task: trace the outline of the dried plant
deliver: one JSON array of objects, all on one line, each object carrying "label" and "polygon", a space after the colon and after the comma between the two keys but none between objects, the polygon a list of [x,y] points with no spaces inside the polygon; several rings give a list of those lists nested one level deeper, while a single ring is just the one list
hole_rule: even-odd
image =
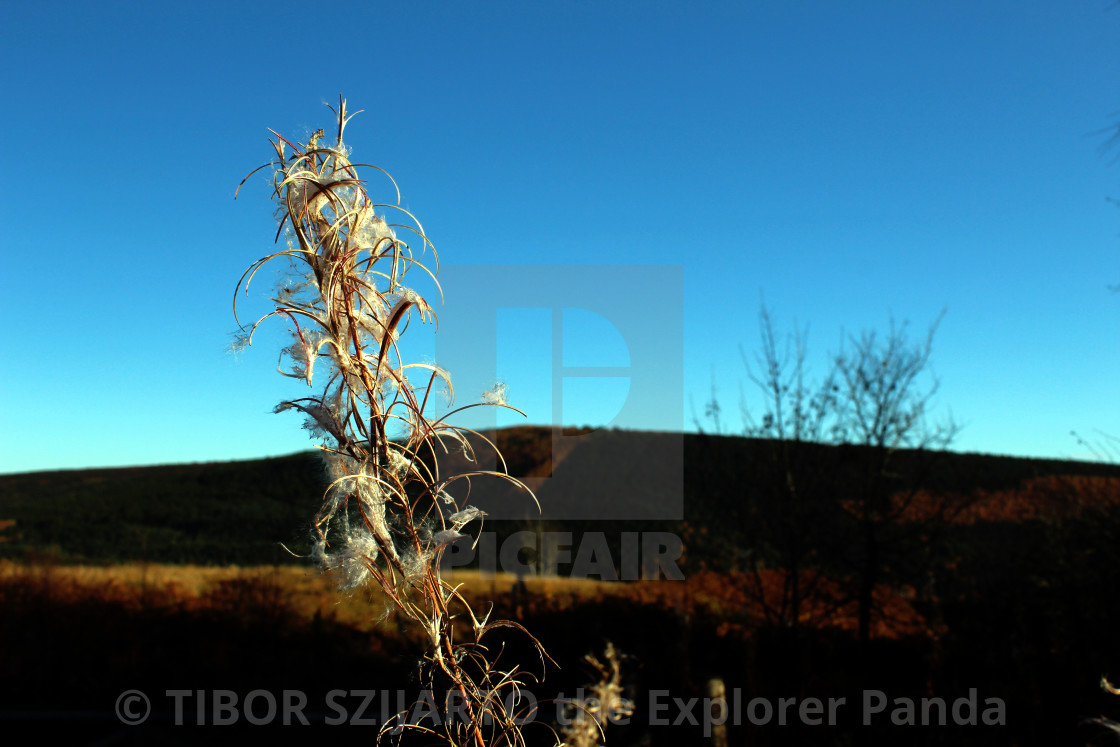
[{"label": "dried plant", "polygon": [[[1116,734],[1120,734],[1120,722],[1115,721],[1102,716],[1103,717],[1088,718],[1082,720],[1081,724],[1091,724],[1101,726]],[[1099,683],[1100,686],[1103,691],[1112,695],[1120,695],[1120,689],[1111,683],[1106,676],[1102,676]]]},{"label": "dried plant", "polygon": [[[313,529],[314,557],[348,589],[376,582],[395,609],[423,628],[427,651],[421,677],[427,693],[447,696],[427,723],[413,723],[402,716],[393,732],[414,729],[433,734],[452,744],[524,744],[511,703],[528,676],[516,666],[502,670],[483,640],[494,628],[514,628],[529,637],[544,663],[547,654],[523,627],[512,621],[492,621],[472,610],[466,599],[440,577],[440,559],[447,546],[464,537],[463,529],[484,514],[466,503],[473,477],[492,476],[515,483],[536,500],[527,487],[504,472],[482,470],[452,475],[440,474],[438,455],[451,445],[475,460],[470,433],[498,452],[481,434],[448,424],[448,417],[470,406],[506,407],[503,387],[483,402],[456,409],[434,420],[425,415],[441,383],[451,398],[454,392],[448,373],[434,364],[404,362],[397,344],[415,314],[424,323],[437,321],[430,303],[403,282],[410,270],[425,274],[438,290],[438,258],[419,221],[400,205],[399,189],[388,173],[373,165],[352,163],[342,137],[352,116],[340,96],[335,144],[326,146],[322,129],[303,143],[294,143],[273,131],[276,159],[248,175],[271,166],[280,236],[285,235],[288,246],[253,263],[238,282],[233,305],[262,267],[279,259],[289,264],[272,298],[276,308],[242,330],[239,346],[249,345],[257,328],[268,318],[281,317],[290,325],[291,343],[281,352],[280,373],[320,386],[309,396],[281,402],[276,411],[301,411],[312,434],[318,438],[330,481]],[[358,167],[381,170],[396,190],[396,203],[378,203],[370,198]],[[415,236],[420,252],[398,237],[398,230]],[[408,220],[405,224],[389,223],[380,211]],[[427,383],[416,387],[410,377]],[[430,268],[423,259],[430,249]]]},{"label": "dried plant", "polygon": [[621,663],[623,656],[617,651],[612,642],[608,641],[604,653],[602,661],[593,654],[586,654],[585,659],[594,669],[598,676],[597,680],[589,685],[590,694],[570,703],[562,733],[563,743],[566,747],[597,747],[605,740],[604,731],[608,724],[633,715],[633,703],[624,697],[624,692],[621,682]]}]

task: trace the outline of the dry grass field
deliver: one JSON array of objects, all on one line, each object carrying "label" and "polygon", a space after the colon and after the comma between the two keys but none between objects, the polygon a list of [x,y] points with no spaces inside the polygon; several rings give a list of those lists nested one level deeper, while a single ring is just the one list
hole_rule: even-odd
[{"label": "dry grass field", "polygon": [[[1026,676],[1042,663],[1052,668],[1088,658],[1075,652],[1059,658],[1032,654],[1019,665],[963,626],[962,614],[985,631],[1017,619],[1000,614],[975,617],[1003,599],[992,597],[980,608],[967,601],[946,608],[948,623],[924,619],[921,595],[913,589],[879,590],[880,616],[869,648],[855,642],[856,610],[853,603],[828,608],[830,579],[802,578],[817,590],[805,608],[802,631],[793,639],[766,618],[764,604],[777,605],[785,579],[780,571],[752,574],[689,572],[685,581],[605,582],[581,579],[524,577],[456,569],[449,577],[477,609],[524,622],[557,662],[538,686],[543,697],[569,691],[587,681],[581,657],[610,640],[624,653],[623,683],[630,693],[670,692],[679,697],[694,697],[716,676],[751,697],[848,696],[870,686],[914,697],[931,693],[952,697],[974,686],[1008,701],[1008,727],[998,731],[863,734],[856,723],[796,733],[745,726],[733,732],[731,743],[828,745],[843,744],[1014,744],[1034,730],[1076,739],[1077,718],[1096,712],[1109,713],[1112,703],[1094,698],[1096,680],[1054,668],[1045,680]],[[135,563],[103,566],[0,562],[0,675],[21,685],[7,693],[13,707],[26,713],[110,713],[116,696],[131,688],[160,693],[170,688],[250,690],[294,688],[308,692],[313,703],[333,689],[419,687],[410,677],[425,647],[416,629],[394,614],[372,585],[345,593],[317,569],[288,566],[202,566]],[[620,744],[699,744],[703,735],[674,729],[645,731],[650,712],[640,710],[631,733],[616,735]],[[490,644],[503,661],[516,661],[518,636],[496,637]],[[1035,682],[1052,682],[1066,694],[1058,719],[1039,707],[1060,697],[1057,691],[1036,691]],[[1099,640],[1084,634],[1065,638],[1075,644]],[[1023,653],[1022,635],[1013,631],[1010,643]]]},{"label": "dry grass field", "polygon": [[[164,608],[189,613],[212,608],[275,613],[297,626],[328,619],[360,631],[402,632],[403,628],[377,589],[371,586],[351,591],[338,591],[333,578],[314,569],[289,566],[258,567],[127,564],[104,566],[58,565],[26,565],[0,560],[0,596],[10,596],[14,588],[32,589],[58,603],[102,601],[134,609]],[[699,616],[720,621],[720,633],[742,638],[764,621],[763,600],[776,602],[784,579],[781,571],[765,572],[760,576],[702,571],[682,582],[666,580],[623,583],[561,577],[519,577],[505,573],[482,573],[476,570],[456,570],[447,577],[474,604],[492,603],[503,613],[521,616],[547,614],[611,600],[671,611],[685,617]],[[881,639],[928,634],[926,623],[910,604],[907,590],[896,594],[883,587],[879,593],[884,612],[875,634]],[[856,610],[841,605],[837,612],[808,605],[802,617],[806,623],[819,620],[821,626],[842,630],[854,630]],[[820,606],[829,595],[819,593]]]}]

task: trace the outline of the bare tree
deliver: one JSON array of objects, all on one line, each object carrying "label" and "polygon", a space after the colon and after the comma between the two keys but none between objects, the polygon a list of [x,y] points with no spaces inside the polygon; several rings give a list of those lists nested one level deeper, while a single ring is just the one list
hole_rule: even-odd
[{"label": "bare tree", "polygon": [[[758,439],[753,447],[759,456],[749,480],[756,497],[743,520],[754,551],[751,557],[752,591],[769,624],[795,630],[814,614],[825,616],[844,603],[857,602],[860,640],[870,638],[877,585],[888,579],[885,567],[898,567],[900,558],[926,546],[962,504],[951,496],[933,497],[923,491],[934,470],[938,453],[947,448],[960,428],[951,420],[935,423],[929,413],[939,385],[930,368],[933,339],[940,316],[919,343],[909,341],[906,325],[892,322],[885,337],[871,330],[852,337],[831,359],[823,377],[811,378],[807,366],[807,332],[797,328],[783,339],[776,333],[770,313],[764,306],[759,313],[761,346],[753,362],[742,354],[748,377],[764,398],[754,413],[743,398],[742,408],[745,435]],[[825,571],[851,578],[851,594],[836,595],[825,583]],[[781,568],[781,592],[767,591],[766,573]],[[718,426],[719,405],[714,390],[704,412]]]},{"label": "bare tree", "polygon": [[[828,506],[821,500],[827,493],[825,472],[819,468],[820,449],[809,448],[805,445],[826,443],[836,409],[834,371],[819,382],[810,382],[807,369],[807,330],[796,329],[779,342],[769,311],[764,306],[759,313],[761,344],[753,365],[741,347],[740,351],[749,378],[763,395],[764,404],[760,421],[755,422],[743,396],[740,405],[747,435],[756,438],[760,458],[752,481],[758,492],[748,531],[754,546],[768,550],[755,556],[750,567],[753,594],[769,624],[797,632],[804,619],[831,614],[837,603],[822,586],[824,576],[818,573],[819,545],[815,537],[828,522]],[[781,586],[778,595],[769,592],[766,577],[768,562],[780,567]]]},{"label": "bare tree", "polygon": [[[891,322],[889,334],[884,338],[871,331],[849,339],[849,347],[834,355],[834,375],[839,383],[832,437],[837,443],[858,445],[863,448],[851,451],[855,477],[847,507],[856,522],[859,541],[846,543],[848,559],[857,574],[858,628],[861,641],[870,637],[875,591],[896,545],[911,545],[920,536],[928,542],[933,530],[939,528],[961,504],[949,496],[929,497],[925,505],[914,506],[934,470],[937,453],[946,450],[960,429],[951,419],[936,424],[928,413],[939,384],[929,369],[933,341],[941,316],[937,317],[922,342],[910,343],[905,326]],[[899,468],[898,453],[904,449],[910,452],[905,475]]]},{"label": "bare tree", "polygon": [[888,336],[884,340],[874,331],[866,331],[858,338],[850,338],[851,349],[841,351],[834,357],[835,373],[843,382],[836,436],[836,440],[847,443],[857,443],[890,451],[900,448],[922,449],[927,448],[943,449],[951,442],[958,429],[952,422],[937,424],[928,421],[925,414],[940,384],[934,377],[924,389],[920,381],[923,375],[929,373],[933,339],[943,314],[931,326],[923,342],[912,345],[907,339],[905,323],[899,327],[892,319]]}]

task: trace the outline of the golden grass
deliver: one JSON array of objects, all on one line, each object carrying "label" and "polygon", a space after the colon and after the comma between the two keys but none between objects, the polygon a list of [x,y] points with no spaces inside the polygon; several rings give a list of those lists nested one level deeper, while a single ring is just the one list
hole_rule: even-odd
[{"label": "golden grass", "polygon": [[[99,599],[131,604],[141,603],[202,610],[215,604],[276,604],[297,624],[310,624],[317,619],[334,621],[364,632],[379,631],[403,636],[405,629],[392,606],[373,585],[340,594],[335,579],[314,569],[291,566],[226,567],[141,564],[101,566],[44,565],[30,566],[0,560],[0,585],[23,580],[50,585],[50,595],[57,599]],[[673,610],[686,617],[705,617],[719,622],[720,635],[743,637],[764,620],[758,594],[777,600],[784,579],[781,571],[765,571],[757,578],[743,574],[720,574],[704,571],[684,581],[650,581],[624,583],[562,577],[519,577],[506,573],[481,573],[476,570],[457,569],[445,579],[475,605],[493,602],[502,610],[527,614],[543,614],[614,599],[636,605]],[[875,594],[884,615],[873,630],[875,637],[888,638],[929,635],[932,631],[910,602],[911,594],[880,587]],[[817,601],[807,600],[803,623],[815,627],[853,631],[857,620],[853,602],[830,614],[823,606],[824,597]],[[840,588],[827,580],[823,587],[829,596],[842,594]]]},{"label": "golden grass", "polygon": [[[333,600],[350,601],[363,600],[370,605],[380,604],[380,594],[370,586],[367,590],[339,594],[333,577],[314,568],[291,566],[206,566],[132,563],[103,566],[69,565],[27,565],[0,559],[0,582],[14,579],[47,574],[57,580],[88,588],[114,586],[137,590],[147,587],[171,588],[182,594],[198,597],[213,591],[223,582],[245,579],[269,581],[281,585],[297,596],[327,596]],[[529,593],[535,595],[564,595],[595,596],[606,588],[621,585],[588,579],[553,577],[527,577],[522,580]],[[477,596],[508,594],[519,578],[509,573],[481,573],[476,570],[458,569],[444,577],[452,585],[463,584],[465,591]]]}]

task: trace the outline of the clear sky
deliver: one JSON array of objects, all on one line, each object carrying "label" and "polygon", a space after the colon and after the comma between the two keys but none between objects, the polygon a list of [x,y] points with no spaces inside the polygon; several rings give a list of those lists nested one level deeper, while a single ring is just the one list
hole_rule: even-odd
[{"label": "clear sky", "polygon": [[[387,168],[447,264],[518,267],[540,265],[611,266],[677,266],[684,306],[675,312],[684,342],[665,341],[671,406],[643,412],[625,426],[687,431],[714,383],[726,411],[737,412],[744,371],[739,349],[754,353],[763,298],[782,329],[807,324],[817,372],[845,334],[908,319],[917,334],[945,310],[933,347],[938,409],[964,424],[954,449],[1026,456],[1085,457],[1070,431],[1120,434],[1120,294],[1108,291],[1120,276],[1120,150],[1102,150],[1120,116],[1120,8],[1110,0],[801,2],[269,2],[6,3],[0,15],[6,174],[0,204],[4,321],[10,339],[0,360],[0,471],[233,459],[288,453],[311,446],[295,415],[270,413],[277,400],[307,393],[275,373],[279,327],[239,356],[228,355],[233,287],[245,267],[271,250],[275,224],[263,175],[232,198],[240,179],[270,158],[268,127],[300,140],[332,120],[324,104],[343,94],[360,114],[348,129],[355,160]],[[498,375],[534,424],[551,422],[550,312],[526,308],[499,313]],[[657,329],[625,341],[602,318],[573,311],[564,354],[590,365],[627,365],[627,346],[657,344]],[[617,380],[565,393],[563,420],[575,424],[611,424],[627,392]],[[629,282],[619,298],[638,312],[664,310],[662,299]],[[493,289],[447,286],[447,310],[462,309]],[[466,381],[459,401],[475,400],[485,383]],[[386,183],[369,170],[370,186],[388,198]]]}]

